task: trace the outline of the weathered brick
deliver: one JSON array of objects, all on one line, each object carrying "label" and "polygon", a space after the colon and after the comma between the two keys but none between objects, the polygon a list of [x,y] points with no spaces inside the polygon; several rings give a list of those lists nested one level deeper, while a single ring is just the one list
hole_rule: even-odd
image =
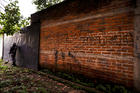
[{"label": "weathered brick", "polygon": [[[53,16],[53,11],[50,17],[48,12],[48,14],[44,14],[41,21],[40,46],[40,50],[45,52],[40,54],[40,64],[42,68],[48,68],[66,71],[69,71],[75,73],[83,74],[88,77],[95,78],[99,78],[113,82],[123,84],[131,87],[133,83],[134,65],[133,59],[134,55],[134,37],[133,33],[134,29],[134,12],[128,10],[132,5],[129,0],[113,0],[109,3],[105,3],[106,0],[101,0],[102,4],[96,9],[91,9],[90,12],[84,13],[76,13],[78,11],[76,7],[72,12],[60,17],[57,15]],[[74,10],[76,12],[72,14]],[[126,12],[120,12],[124,10]],[[74,2],[79,1],[77,0]]]}]

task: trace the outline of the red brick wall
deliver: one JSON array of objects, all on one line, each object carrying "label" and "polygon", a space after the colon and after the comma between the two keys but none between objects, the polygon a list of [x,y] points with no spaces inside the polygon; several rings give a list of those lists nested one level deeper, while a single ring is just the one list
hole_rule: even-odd
[{"label": "red brick wall", "polygon": [[[116,83],[124,84],[128,86],[133,86],[133,73],[134,75],[133,69],[134,63],[133,59],[134,55],[133,48],[134,50],[134,43],[133,39],[134,37],[133,33],[134,29],[134,13],[131,0],[114,0],[106,4],[99,7],[95,10],[91,10],[90,12],[86,13],[72,14],[70,13],[62,17],[56,18],[52,18],[46,17],[50,15],[42,16],[41,26],[40,43],[40,66],[43,68],[48,68],[72,72],[83,74],[89,77],[94,78],[99,78],[110,81]],[[72,2],[71,5],[75,4],[77,3]],[[75,11],[77,10],[72,10]]]}]

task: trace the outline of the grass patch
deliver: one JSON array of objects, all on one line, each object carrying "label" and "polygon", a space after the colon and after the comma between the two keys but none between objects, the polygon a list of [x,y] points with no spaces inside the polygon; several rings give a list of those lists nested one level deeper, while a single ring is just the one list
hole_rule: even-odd
[{"label": "grass patch", "polygon": [[28,69],[16,67],[11,66],[1,61],[0,64],[0,93],[65,93],[63,92],[68,93],[69,90],[73,90],[73,88],[71,87],[64,87],[67,85],[61,84],[59,86],[59,82],[55,81],[51,79],[46,76],[43,76],[37,73],[39,72]]},{"label": "grass patch", "polygon": [[9,66],[3,65],[3,61],[4,60],[0,59],[0,73],[2,73],[7,72],[5,71],[9,68],[7,67]]},{"label": "grass patch", "polygon": [[[107,83],[101,80],[96,80],[98,79],[93,80],[85,77],[85,76],[78,74],[74,74],[63,72],[54,72],[51,70],[47,69],[44,69],[40,71],[53,75],[54,75],[67,80],[77,83],[81,85],[86,86],[92,88],[94,88],[105,93],[135,93],[131,90],[133,89],[129,89],[124,86],[116,84],[111,83]],[[80,89],[80,87],[75,86],[71,85],[75,88],[78,89]],[[87,89],[86,91],[88,91]]]}]

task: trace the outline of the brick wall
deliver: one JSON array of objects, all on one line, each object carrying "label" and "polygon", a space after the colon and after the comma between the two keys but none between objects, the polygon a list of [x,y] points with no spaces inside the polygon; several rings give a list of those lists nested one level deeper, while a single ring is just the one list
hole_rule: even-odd
[{"label": "brick wall", "polygon": [[[83,74],[91,78],[98,78],[111,81],[115,83],[124,84],[128,86],[133,86],[134,62],[134,39],[133,41],[134,35],[134,13],[133,4],[134,6],[133,0],[86,0],[88,1],[82,0],[68,0],[55,6],[58,8],[53,7],[45,13],[42,14],[41,22],[40,43],[40,66],[43,68],[50,68],[56,70],[60,70],[77,73]],[[91,5],[94,4],[95,6]]]}]

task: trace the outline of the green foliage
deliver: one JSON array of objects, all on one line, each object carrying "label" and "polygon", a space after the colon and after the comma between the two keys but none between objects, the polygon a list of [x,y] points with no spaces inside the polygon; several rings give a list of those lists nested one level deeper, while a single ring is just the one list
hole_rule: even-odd
[{"label": "green foliage", "polygon": [[8,35],[12,35],[16,32],[20,30],[21,28],[26,26],[29,25],[29,22],[27,21],[28,19],[22,17],[20,11],[19,6],[17,6],[18,2],[17,0],[13,1],[9,0],[11,2],[9,4],[4,7],[4,13],[2,12],[0,12],[0,24],[2,27],[1,31],[0,29],[0,34],[4,34],[4,33]]},{"label": "green foliage", "polygon": [[100,84],[96,86],[96,89],[100,90],[105,92],[106,90],[106,88],[101,84]]},{"label": "green foliage", "polygon": [[6,71],[8,68],[9,67],[2,64],[3,61],[0,59],[0,73],[6,72]]},{"label": "green foliage", "polygon": [[119,86],[115,85],[112,90],[113,93],[128,93],[128,92],[123,86]]},{"label": "green foliage", "polygon": [[13,82],[10,80],[4,80],[6,81],[1,81],[0,84],[0,88],[7,86],[8,86]]},{"label": "green foliage", "polygon": [[36,5],[38,10],[41,10],[51,6],[60,2],[64,0],[33,0],[33,4],[35,4]]},{"label": "green foliage", "polygon": [[37,89],[38,92],[36,93],[47,93],[47,90],[45,88],[39,87]]},{"label": "green foliage", "polygon": [[4,60],[0,59],[0,63]]}]

